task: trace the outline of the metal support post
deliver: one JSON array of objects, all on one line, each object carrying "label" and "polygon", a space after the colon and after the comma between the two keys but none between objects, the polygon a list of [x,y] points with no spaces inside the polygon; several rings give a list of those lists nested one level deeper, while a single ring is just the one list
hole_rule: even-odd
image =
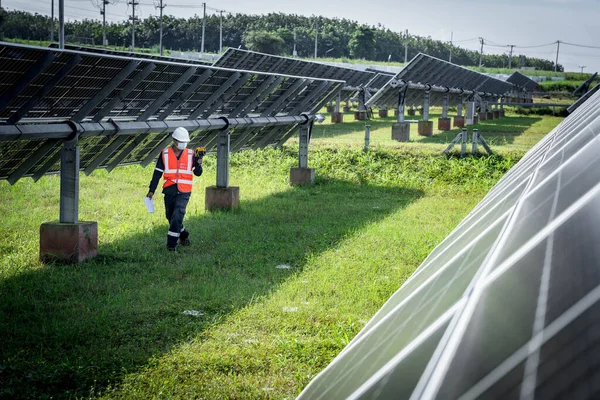
[{"label": "metal support post", "polygon": [[217,138],[217,167],[216,176],[217,180],[216,185],[219,188],[227,188],[229,183],[230,149],[230,141],[229,130],[227,129],[220,132]]},{"label": "metal support post", "polygon": [[305,124],[300,126],[299,150],[299,154],[298,165],[299,168],[308,168],[308,155],[309,133],[309,125]]},{"label": "metal support post", "polygon": [[423,121],[428,121],[429,116],[430,98],[430,91],[426,91],[424,95],[423,112]]},{"label": "metal support post", "polygon": [[461,149],[461,157],[464,157],[466,154],[467,136],[467,129],[463,129],[462,131]]},{"label": "metal support post", "polygon": [[336,99],[335,112],[338,113],[341,111],[341,92],[339,92],[336,97]]},{"label": "metal support post", "polygon": [[397,122],[399,123],[404,122],[405,118],[405,106],[404,104],[400,104],[398,105],[397,114]]},{"label": "metal support post", "polygon": [[479,143],[481,143],[484,148],[488,153],[488,154],[492,155],[493,153],[491,149],[487,143],[481,135],[477,134],[477,139]]},{"label": "metal support post", "polygon": [[478,137],[478,130],[476,129],[474,129],[472,135],[472,154],[475,155],[476,155],[477,151]]},{"label": "metal support post", "polygon": [[79,186],[80,150],[76,140],[73,141],[65,143],[61,150],[60,181],[60,217],[59,219],[61,223],[69,223],[74,224],[78,223],[78,208]]},{"label": "metal support post", "polygon": [[458,101],[457,110],[457,116],[462,117],[463,111],[463,98],[464,97],[460,96]]},{"label": "metal support post", "polygon": [[[462,140],[463,136],[463,132],[460,132],[457,135],[443,152],[444,154],[448,155],[448,154],[454,146],[457,143]],[[463,131],[465,131],[467,130],[463,128]]]},{"label": "metal support post", "polygon": [[370,144],[371,125],[365,125],[365,141],[364,150],[365,152],[369,150]]},{"label": "metal support post", "polygon": [[469,101],[466,106],[466,125],[473,125],[474,123],[475,106],[475,102]]},{"label": "metal support post", "polygon": [[443,105],[442,114],[442,118],[448,118],[449,97],[447,94],[446,94],[443,99]]}]

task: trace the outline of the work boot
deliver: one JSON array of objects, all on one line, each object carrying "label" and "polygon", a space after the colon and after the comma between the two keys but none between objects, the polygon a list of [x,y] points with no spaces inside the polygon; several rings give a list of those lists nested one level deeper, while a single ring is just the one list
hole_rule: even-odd
[{"label": "work boot", "polygon": [[179,239],[179,243],[183,246],[189,246],[190,244],[189,236],[190,236],[189,232],[185,230],[181,232]]},{"label": "work boot", "polygon": [[176,247],[178,246],[174,245],[167,245],[167,250],[172,252],[176,252]]}]

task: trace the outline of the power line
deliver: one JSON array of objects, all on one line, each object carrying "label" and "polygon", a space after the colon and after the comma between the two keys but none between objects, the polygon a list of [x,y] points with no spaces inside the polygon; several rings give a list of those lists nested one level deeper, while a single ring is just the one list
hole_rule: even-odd
[{"label": "power line", "polygon": [[600,47],[596,46],[585,45],[577,44],[561,41],[561,43],[572,46],[579,47],[595,49],[600,49]]}]

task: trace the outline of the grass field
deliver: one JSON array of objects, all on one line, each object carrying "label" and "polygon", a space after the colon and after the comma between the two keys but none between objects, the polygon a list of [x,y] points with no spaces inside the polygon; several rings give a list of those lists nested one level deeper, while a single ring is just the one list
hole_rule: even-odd
[{"label": "grass field", "polygon": [[233,212],[204,212],[204,188],[215,183],[215,158],[207,155],[205,174],[196,181],[185,224],[191,232],[192,245],[172,255],[165,248],[167,226],[159,194],[156,214],[147,214],[143,202],[153,167],[127,166],[108,173],[102,170],[80,178],[80,220],[99,221],[99,257],[77,266],[38,263],[39,224],[58,218],[59,177],[47,175],[37,183],[25,178],[13,186],[0,180],[0,212],[2,216],[0,248],[0,398],[115,398],[292,399],[343,348],[428,254],[450,232],[514,163],[562,119],[555,117],[520,117],[513,115],[478,125],[496,155],[462,158],[439,155],[457,131],[419,138],[413,125],[411,143],[390,141],[392,118],[372,120],[371,151],[363,152],[364,123],[352,121],[349,113],[342,125],[323,124],[315,126],[308,164],[317,170],[317,184],[305,187],[289,187],[289,168],[297,164],[297,141],[292,140],[282,148],[233,154],[230,185],[240,186],[241,207]]}]

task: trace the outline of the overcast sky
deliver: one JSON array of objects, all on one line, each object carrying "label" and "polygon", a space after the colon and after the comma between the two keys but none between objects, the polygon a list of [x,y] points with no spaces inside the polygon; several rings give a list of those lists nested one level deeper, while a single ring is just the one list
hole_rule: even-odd
[{"label": "overcast sky", "polygon": [[[489,45],[484,46],[484,53],[501,54],[508,51],[507,45],[516,45],[514,53],[555,60],[558,40],[562,41],[559,53],[559,62],[568,71],[581,71],[581,66],[585,66],[584,72],[600,72],[600,0],[423,0],[419,1],[379,0],[372,3],[358,0],[335,1],[313,0],[293,1],[267,0],[242,1],[238,0],[207,1],[207,13],[215,13],[216,8],[235,13],[264,14],[271,12],[291,13],[309,16],[318,15],[333,18],[345,18],[371,25],[380,23],[394,31],[400,32],[408,29],[410,33],[450,42],[452,32],[455,45],[476,50],[480,48],[478,37],[483,37]],[[66,0],[65,14],[68,19],[100,18],[98,9],[93,6],[93,0]],[[194,14],[202,15],[202,3],[189,0],[163,0],[167,6],[164,13],[187,18]],[[50,15],[51,0],[0,0],[3,7],[41,13]],[[117,4],[107,6],[107,20],[122,21],[131,10],[124,0],[120,0]],[[141,18],[158,14],[153,4],[160,0],[138,0]],[[565,43],[597,47],[592,48],[574,46]],[[529,48],[524,47],[550,44],[551,45]]]}]

